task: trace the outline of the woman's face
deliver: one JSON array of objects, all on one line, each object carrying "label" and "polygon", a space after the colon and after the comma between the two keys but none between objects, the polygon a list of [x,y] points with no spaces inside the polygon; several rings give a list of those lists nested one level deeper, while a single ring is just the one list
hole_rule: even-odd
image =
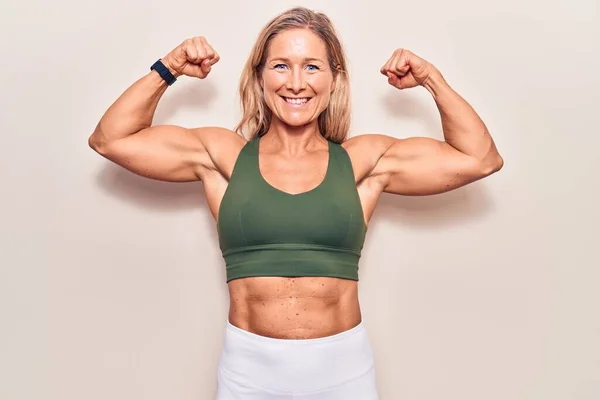
[{"label": "woman's face", "polygon": [[281,32],[271,41],[261,79],[265,100],[274,117],[291,126],[302,126],[317,120],[318,116],[327,108],[334,85],[333,75],[329,63],[326,46],[318,36],[308,29],[295,29]]}]

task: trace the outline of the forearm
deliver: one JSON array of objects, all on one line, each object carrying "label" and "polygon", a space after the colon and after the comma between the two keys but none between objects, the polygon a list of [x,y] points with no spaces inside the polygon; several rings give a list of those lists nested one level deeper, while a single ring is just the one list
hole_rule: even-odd
[{"label": "forearm", "polygon": [[102,117],[90,139],[90,145],[99,145],[131,135],[145,128],[150,127],[159,101],[169,85],[161,78],[157,72],[151,71],[128,88],[109,108]]},{"label": "forearm", "polygon": [[492,163],[494,168],[497,164],[503,163],[491,136],[482,120],[472,107],[455,91],[449,86],[439,71],[435,70],[423,86],[432,94],[440,113],[444,138],[447,143],[461,152],[476,158],[486,163]]}]

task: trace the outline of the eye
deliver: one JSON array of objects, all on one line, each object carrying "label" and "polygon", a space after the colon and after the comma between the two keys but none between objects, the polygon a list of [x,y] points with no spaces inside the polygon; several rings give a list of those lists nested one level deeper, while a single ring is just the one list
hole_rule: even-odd
[{"label": "eye", "polygon": [[310,70],[308,71],[315,71],[319,70],[319,67],[313,64],[309,64],[308,66],[307,64],[307,68]]},{"label": "eye", "polygon": [[277,64],[272,67],[275,69],[282,69],[279,67],[288,67],[284,64]]}]

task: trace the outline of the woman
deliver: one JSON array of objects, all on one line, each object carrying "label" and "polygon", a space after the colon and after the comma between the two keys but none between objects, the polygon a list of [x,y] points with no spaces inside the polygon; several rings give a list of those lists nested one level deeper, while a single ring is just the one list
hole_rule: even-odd
[{"label": "woman", "polygon": [[174,126],[151,126],[156,107],[164,91],[181,75],[205,79],[220,57],[203,37],[189,38],[153,66],[152,71],[129,87],[106,112],[88,141],[93,149],[108,159],[140,175],[164,181],[203,181],[210,210],[217,221],[220,244],[226,264],[230,304],[225,339],[218,369],[218,399],[307,399],[377,399],[377,394],[371,349],[362,321],[358,298],[358,262],[370,217],[382,192],[409,195],[425,195],[445,192],[490,175],[501,168],[503,162],[486,127],[472,108],[447,84],[438,70],[431,64],[407,50],[396,50],[380,70],[398,90],[422,86],[432,94],[442,117],[444,141],[425,138],[396,139],[385,135],[360,135],[347,140],[350,118],[348,75],[343,48],[328,17],[303,8],[294,8],[274,18],[261,32],[243,72],[239,89],[244,117],[234,131],[219,127],[185,128]]}]

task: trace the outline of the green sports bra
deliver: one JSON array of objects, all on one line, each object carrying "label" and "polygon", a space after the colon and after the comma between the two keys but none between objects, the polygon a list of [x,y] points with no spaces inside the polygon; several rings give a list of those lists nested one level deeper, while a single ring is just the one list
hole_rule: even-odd
[{"label": "green sports bra", "polygon": [[325,178],[315,189],[293,195],[274,188],[260,175],[258,158],[260,137],[248,142],[240,152],[219,209],[217,226],[221,251],[226,264],[227,282],[243,277],[270,276],[290,277],[311,276],[333,277],[358,280],[358,264],[367,230],[349,156],[342,145],[329,141],[329,160]]}]

